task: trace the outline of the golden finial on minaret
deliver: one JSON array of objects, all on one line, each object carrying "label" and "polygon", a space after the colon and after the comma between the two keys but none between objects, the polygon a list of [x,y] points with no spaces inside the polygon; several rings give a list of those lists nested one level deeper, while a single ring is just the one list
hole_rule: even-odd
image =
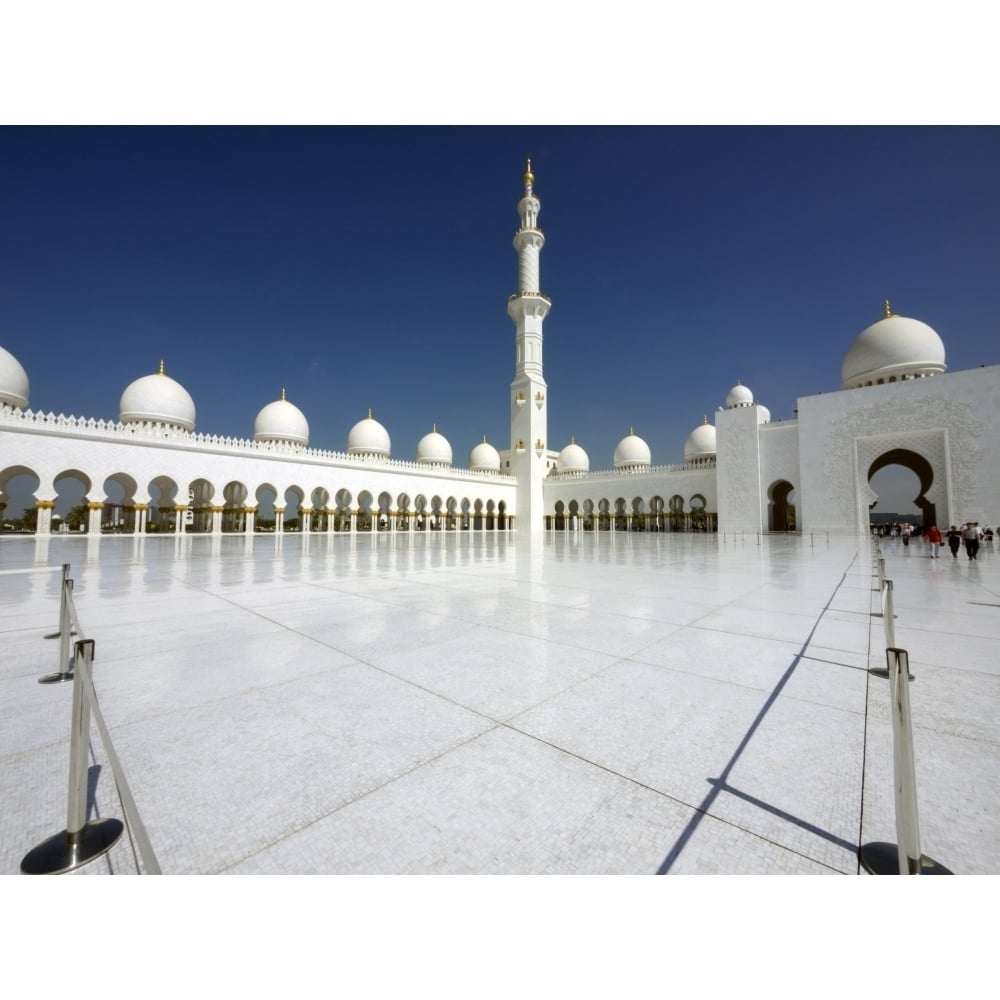
[{"label": "golden finial on minaret", "polygon": [[884,305],[883,318],[890,318],[893,314],[891,310],[889,298],[884,299]]},{"label": "golden finial on minaret", "polygon": [[524,175],[524,182],[525,186],[531,186],[534,181],[534,177],[531,164],[531,158],[528,156],[526,163],[526,171]]},{"label": "golden finial on minaret", "polygon": [[160,359],[158,373],[160,376],[165,375],[165,365],[164,360]]}]

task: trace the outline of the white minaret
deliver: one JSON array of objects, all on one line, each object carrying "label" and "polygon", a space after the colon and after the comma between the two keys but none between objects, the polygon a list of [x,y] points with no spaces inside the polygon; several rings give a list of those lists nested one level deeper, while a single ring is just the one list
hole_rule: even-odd
[{"label": "white minaret", "polygon": [[518,291],[508,299],[508,313],[515,324],[515,374],[511,386],[511,469],[517,480],[517,528],[521,531],[542,531],[544,527],[543,480],[546,473],[547,423],[547,387],[543,374],[543,322],[552,304],[539,290],[539,257],[545,237],[537,225],[540,202],[533,192],[534,179],[529,158],[524,176],[524,194],[517,205],[521,226],[514,236],[513,244],[518,254]]}]

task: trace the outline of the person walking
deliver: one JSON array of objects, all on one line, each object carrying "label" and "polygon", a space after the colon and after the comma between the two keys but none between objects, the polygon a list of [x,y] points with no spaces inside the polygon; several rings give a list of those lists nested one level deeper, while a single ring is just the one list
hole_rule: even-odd
[{"label": "person walking", "polygon": [[927,531],[926,535],[930,548],[930,558],[934,559],[939,558],[939,549],[942,539],[942,534],[936,525],[932,525]]},{"label": "person walking", "polygon": [[979,546],[979,535],[977,525],[973,522],[967,522],[963,528],[962,537],[964,541],[968,559],[972,561],[976,560]]},{"label": "person walking", "polygon": [[958,552],[961,545],[962,532],[953,524],[947,534],[948,543],[952,556],[957,559]]}]

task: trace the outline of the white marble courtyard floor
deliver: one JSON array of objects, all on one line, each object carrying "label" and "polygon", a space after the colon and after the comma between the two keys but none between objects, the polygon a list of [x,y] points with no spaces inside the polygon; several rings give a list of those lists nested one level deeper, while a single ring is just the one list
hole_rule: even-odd
[{"label": "white marble courtyard floor", "polygon": [[[96,645],[95,678],[103,712],[164,873],[857,873],[859,843],[895,840],[888,684],[867,671],[886,660],[868,544],[822,536],[550,535],[534,541],[481,534],[413,535],[1,539],[0,570],[70,563],[81,625]],[[924,545],[887,544],[886,575],[894,580],[897,644],[910,651],[922,848],[955,873],[1000,872],[1000,559],[987,547],[976,561],[928,558]],[[58,644],[41,638],[58,624],[58,573],[0,574],[0,871],[14,874],[27,851],[65,826],[71,685],[39,686],[37,678],[56,669]],[[123,816],[97,731],[93,730],[94,815]],[[135,873],[136,864],[125,837],[110,854],[82,871]]]}]

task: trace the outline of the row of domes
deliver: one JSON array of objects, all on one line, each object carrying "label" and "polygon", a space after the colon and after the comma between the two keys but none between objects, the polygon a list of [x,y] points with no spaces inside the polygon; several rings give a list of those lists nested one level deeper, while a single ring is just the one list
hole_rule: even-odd
[{"label": "row of domes", "polygon": [[[941,373],[946,370],[944,346],[937,332],[921,321],[893,314],[886,299],[882,318],[862,331],[844,357],[841,382],[844,389]],[[186,389],[166,374],[162,361],[158,373],[139,378],[126,388],[120,400],[120,420],[124,423],[157,423],[192,432],[195,425],[195,403]],[[309,427],[303,412],[285,398],[284,390],[280,399],[266,405],[256,416],[253,440],[308,447]],[[347,453],[352,455],[388,458],[391,444],[387,430],[370,414],[353,426],[348,436]],[[29,381],[26,372],[14,356],[0,346],[0,403],[19,409],[28,406]],[[650,447],[631,430],[614,451],[614,469],[630,471],[652,467]],[[450,443],[434,428],[418,442],[416,462],[427,465],[450,466],[453,458]],[[715,427],[706,420],[689,435],[684,447],[685,462],[698,462],[715,456]],[[555,467],[559,474],[581,474],[589,471],[589,457],[573,439],[560,453]],[[470,469],[499,471],[500,455],[485,439],[470,452]],[[725,406],[729,409],[754,405],[752,391],[739,383],[728,392]],[[762,406],[764,423],[771,417]]]}]

